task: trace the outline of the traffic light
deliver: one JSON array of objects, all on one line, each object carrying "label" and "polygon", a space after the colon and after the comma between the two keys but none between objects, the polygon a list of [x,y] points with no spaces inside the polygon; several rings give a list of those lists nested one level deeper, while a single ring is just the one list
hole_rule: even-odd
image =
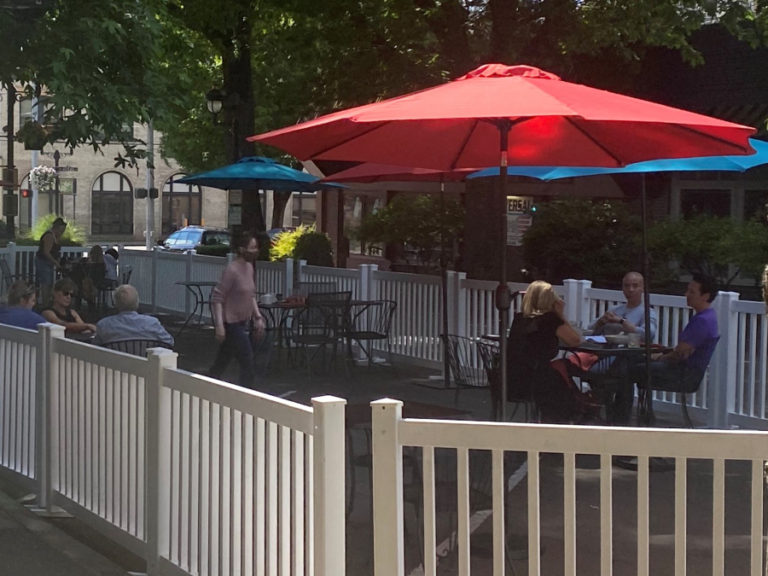
[{"label": "traffic light", "polygon": [[23,198],[27,199],[32,198],[34,192],[30,189],[26,188],[20,190],[20,196]]}]

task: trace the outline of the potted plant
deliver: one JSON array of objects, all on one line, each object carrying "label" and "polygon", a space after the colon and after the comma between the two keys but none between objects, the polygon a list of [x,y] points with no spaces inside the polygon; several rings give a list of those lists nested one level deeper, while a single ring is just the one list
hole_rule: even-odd
[{"label": "potted plant", "polygon": [[35,189],[42,192],[51,191],[55,186],[56,179],[57,175],[56,171],[53,167],[42,165],[34,167],[29,174],[30,185]]},{"label": "potted plant", "polygon": [[38,122],[34,121],[26,121],[15,134],[16,141],[24,143],[25,150],[42,150],[48,140],[48,132],[44,126]]}]

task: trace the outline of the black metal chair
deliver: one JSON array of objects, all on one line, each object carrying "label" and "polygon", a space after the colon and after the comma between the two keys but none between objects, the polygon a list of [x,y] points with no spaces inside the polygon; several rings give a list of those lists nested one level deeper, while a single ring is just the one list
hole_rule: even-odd
[{"label": "black metal chair", "polygon": [[99,304],[104,310],[108,307],[112,307],[114,303],[113,294],[116,287],[121,284],[129,284],[132,273],[132,266],[127,265],[123,268],[119,284],[113,281],[105,280],[99,289]]},{"label": "black metal chair", "polygon": [[[650,386],[651,391],[659,391],[675,393],[679,395],[682,415],[685,423],[688,428],[694,428],[693,422],[688,411],[687,400],[687,395],[696,393],[699,389],[706,375],[706,370],[703,374],[691,373],[679,380],[675,386],[663,385],[656,386],[651,379]],[[638,404],[639,410],[648,409],[646,414],[641,412],[640,417],[647,419],[650,423],[655,419],[653,411],[652,399],[652,395],[646,398],[642,398],[644,394],[651,394],[640,386],[638,387],[640,399]],[[719,336],[710,342],[708,354],[710,359],[720,340]]]},{"label": "black metal chair", "polygon": [[169,349],[173,349],[173,347],[166,343],[158,340],[148,339],[128,339],[130,340],[112,341],[114,342],[103,343],[101,346],[105,348],[138,356],[146,356],[147,349],[157,347]]},{"label": "black metal chair", "polygon": [[318,355],[322,356],[322,364],[324,369],[329,362],[325,363],[328,348],[332,349],[333,358],[335,358],[341,328],[342,316],[337,307],[320,303],[308,303],[305,307],[298,309],[293,316],[290,327],[290,333],[288,337],[291,344],[303,352],[303,356],[309,375],[311,375],[314,362]]},{"label": "black metal chair", "polygon": [[[455,405],[458,406],[460,390],[465,389],[487,389],[491,391],[491,383],[488,370],[484,367],[483,354],[491,355],[491,352],[484,347],[492,345],[478,339],[449,334],[444,337],[445,349],[448,356],[448,362],[456,391],[455,396]],[[496,418],[498,411],[497,403],[492,392],[491,401],[492,418]]]},{"label": "black metal chair", "polygon": [[370,367],[373,362],[373,343],[377,341],[385,341],[389,362],[392,363],[391,343],[389,337],[392,323],[397,304],[394,300],[358,301],[350,305],[350,312],[345,334],[349,344],[356,342],[368,361]]},{"label": "black metal chair", "polygon": [[300,296],[307,297],[311,295],[319,294],[334,293],[338,291],[338,284],[334,281],[315,281],[309,282],[297,282],[294,286],[295,293]]},{"label": "black metal chair", "polygon": [[[476,345],[490,387],[493,410],[493,418],[498,420],[501,416],[501,390],[500,351],[498,342],[478,339]],[[524,411],[524,418],[526,422],[533,421],[538,421],[538,413],[531,388],[512,389],[508,386],[507,402],[515,405],[510,417],[513,418],[522,404]]]}]

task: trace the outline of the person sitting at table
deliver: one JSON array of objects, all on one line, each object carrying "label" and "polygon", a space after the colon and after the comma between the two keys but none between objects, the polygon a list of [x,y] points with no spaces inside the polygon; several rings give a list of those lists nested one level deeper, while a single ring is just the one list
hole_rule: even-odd
[{"label": "person sitting at table", "polygon": [[29,286],[24,280],[18,280],[11,285],[8,294],[8,305],[0,308],[0,324],[4,324],[27,329],[36,330],[38,324],[46,322],[46,319],[33,310],[36,303],[36,296],[34,286]]},{"label": "person sitting at table", "polygon": [[76,287],[73,281],[68,278],[64,278],[57,281],[53,287],[53,301],[51,306],[42,310],[41,315],[49,322],[60,325],[65,327],[66,331],[74,334],[96,332],[96,325],[89,323],[85,323],[77,312],[71,307],[72,303],[72,299],[76,292]]},{"label": "person sitting at table", "polygon": [[81,294],[88,304],[89,311],[95,308],[96,301],[99,294],[99,290],[106,285],[106,275],[107,269],[103,250],[100,245],[96,244],[89,250],[87,259],[85,263],[85,273],[82,279],[81,288]]},{"label": "person sitting at table", "polygon": [[[711,304],[719,292],[715,279],[702,275],[694,275],[687,287],[685,295],[687,305],[693,309],[695,313],[682,331],[677,345],[669,352],[652,354],[648,376],[651,389],[687,393],[695,392],[704,376],[719,339],[717,315]],[[644,386],[645,376],[645,362],[634,365],[633,379],[640,387]]]},{"label": "person sitting at table", "polygon": [[253,388],[255,375],[253,343],[264,338],[265,321],[260,311],[255,293],[255,275],[253,263],[258,257],[258,247],[256,239],[252,234],[245,232],[237,240],[235,247],[237,256],[226,268],[211,295],[211,303],[215,328],[215,338],[220,344],[215,360],[209,371],[209,375],[215,378],[220,378],[233,356],[237,359],[240,369],[237,385],[247,388]]},{"label": "person sitting at table", "polygon": [[162,325],[156,317],[139,313],[139,296],[137,291],[132,285],[119,285],[113,293],[114,305],[117,310],[117,314],[104,317],[96,324],[96,335],[93,343],[104,344],[126,340],[141,339],[162,341],[172,348],[174,344],[174,339]]},{"label": "person sitting at table", "polygon": [[565,303],[555,292],[551,284],[541,281],[535,281],[527,288],[522,304],[522,312],[515,314],[508,336],[508,397],[533,397],[543,422],[569,422],[585,414],[584,407],[590,400],[552,362],[558,353],[560,341],[567,346],[577,346],[582,340],[581,334],[566,321],[564,313]]},{"label": "person sitting at table", "polygon": [[[640,273],[630,270],[622,279],[622,291],[627,301],[611,308],[589,325],[588,329],[595,335],[628,333],[626,334],[637,334],[642,341],[645,337],[644,279]],[[632,394],[632,390],[625,387],[602,389],[598,375],[626,372],[627,364],[617,364],[615,358],[606,357],[599,361],[598,355],[583,351],[570,354],[567,359],[576,367],[571,373],[585,379],[606,397],[607,411],[612,422],[626,421],[631,411],[632,398],[625,398],[626,393]],[[652,341],[655,337],[658,324],[658,318],[655,310],[650,309],[650,327],[649,334]]]},{"label": "person sitting at table", "polygon": [[[588,328],[596,335],[626,333],[638,333],[642,340],[645,336],[645,308],[643,299],[644,291],[644,277],[639,273],[631,270],[622,279],[622,291],[627,301],[611,308],[593,322]],[[655,336],[658,324],[658,318],[655,310],[651,309],[650,314],[650,333],[651,341]]]},{"label": "person sitting at table", "polygon": [[117,270],[119,254],[115,248],[110,248],[104,252],[103,260],[105,265],[105,275],[106,285],[110,287],[116,287],[118,282],[118,270]]}]

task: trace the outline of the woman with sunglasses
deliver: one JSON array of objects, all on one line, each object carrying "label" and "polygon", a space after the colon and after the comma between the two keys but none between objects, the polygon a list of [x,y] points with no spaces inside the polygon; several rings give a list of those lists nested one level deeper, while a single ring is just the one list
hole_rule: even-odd
[{"label": "woman with sunglasses", "polygon": [[42,316],[49,322],[63,326],[70,333],[96,333],[96,326],[89,323],[85,323],[77,312],[71,308],[72,303],[72,299],[75,294],[76,287],[73,281],[67,277],[59,280],[54,284],[53,291],[53,300],[52,305],[41,312]]}]

